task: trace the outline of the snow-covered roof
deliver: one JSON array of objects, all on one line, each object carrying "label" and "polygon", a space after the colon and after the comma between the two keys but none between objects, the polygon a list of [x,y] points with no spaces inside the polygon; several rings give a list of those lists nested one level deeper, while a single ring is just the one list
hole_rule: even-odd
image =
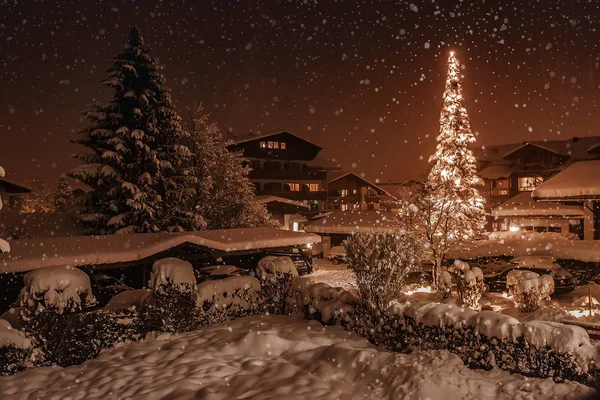
[{"label": "snow-covered roof", "polygon": [[[587,137],[579,137],[563,140],[550,140],[528,141],[527,143],[544,148],[561,155],[569,156],[571,160],[587,160],[594,157],[588,153],[589,149],[600,142],[600,136],[591,136]],[[523,147],[523,142],[519,143],[513,143],[500,145],[474,146],[471,149],[478,161],[490,162],[494,163],[501,162],[504,156],[511,153],[517,149]]]},{"label": "snow-covered roof", "polygon": [[310,205],[307,204],[299,201],[292,200],[277,196],[269,195],[264,195],[260,196],[256,196],[257,199],[260,203],[265,204],[273,202],[285,203],[286,204],[292,205],[297,207],[302,208],[310,209]]},{"label": "snow-covered roof", "polygon": [[393,233],[398,229],[398,224],[394,221],[395,214],[391,212],[370,210],[366,211],[343,211],[335,212],[328,216],[321,218],[304,226],[305,232],[339,234],[350,234],[360,232]]},{"label": "snow-covered roof", "polygon": [[301,140],[311,144],[321,149],[321,147],[308,140],[304,138],[294,134],[288,131],[280,131],[276,132],[257,134],[252,133],[238,137],[234,137],[232,140],[234,144],[239,144],[260,139],[266,138],[281,134],[287,134],[295,137]]},{"label": "snow-covered roof", "polygon": [[352,177],[364,183],[365,185],[370,187],[377,191],[381,195],[389,195],[391,194],[377,185],[358,175],[352,172],[340,172],[332,174],[329,178],[329,183],[332,183],[341,179],[345,177]]},{"label": "snow-covered roof", "polygon": [[483,179],[494,179],[507,178],[512,174],[513,170],[512,166],[506,165],[491,165],[481,170],[478,175]]},{"label": "snow-covered roof", "polygon": [[582,206],[572,205],[564,205],[557,202],[536,202],[531,196],[531,192],[520,192],[519,194],[496,206],[491,211],[491,215],[494,217],[521,216],[546,216],[565,217],[584,216],[584,211]]},{"label": "snow-covered roof", "polygon": [[532,198],[542,200],[596,200],[600,199],[600,160],[578,162],[570,166],[547,181],[542,184],[532,192]]},{"label": "snow-covered roof", "polygon": [[31,188],[25,185],[14,182],[3,177],[0,177],[0,192],[4,192],[12,194],[27,193],[31,192]]},{"label": "snow-covered roof", "polygon": [[322,239],[317,235],[265,227],[263,228],[243,228],[174,233],[162,233],[119,235],[85,236],[11,241],[11,253],[0,255],[0,272],[22,272],[50,266],[68,265],[73,266],[101,265],[128,262],[140,260],[185,243],[193,244],[211,249],[228,252],[319,243]]},{"label": "snow-covered roof", "polygon": [[562,155],[559,152],[545,145],[538,142],[537,143],[533,142],[525,142],[520,145],[510,150],[504,154],[502,158],[506,158],[512,154],[525,147],[530,146],[534,146],[547,151],[554,153],[558,155]]}]

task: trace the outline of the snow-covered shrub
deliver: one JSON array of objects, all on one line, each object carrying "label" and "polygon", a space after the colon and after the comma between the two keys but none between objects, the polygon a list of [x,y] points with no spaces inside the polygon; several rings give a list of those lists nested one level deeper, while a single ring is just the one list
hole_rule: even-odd
[{"label": "snow-covered shrub", "polygon": [[273,256],[268,256],[261,259],[258,263],[256,272],[261,284],[261,293],[264,301],[263,304],[265,311],[275,314],[280,314],[284,313],[286,298],[290,289],[293,280],[299,276],[295,265],[290,257],[284,256],[279,257]]},{"label": "snow-covered shrub", "polygon": [[69,353],[65,347],[66,343],[65,339],[78,326],[73,315],[95,304],[88,275],[76,268],[68,266],[45,267],[29,272],[24,276],[24,286],[19,295],[19,300],[24,310],[21,314],[24,331],[33,339],[36,346],[41,352],[40,362],[53,363],[60,363],[64,355]]},{"label": "snow-covered shrub", "polygon": [[168,287],[182,292],[192,291],[196,291],[196,280],[192,265],[188,262],[184,261],[180,259],[171,257],[158,260],[154,262],[149,285],[155,294],[165,291]]},{"label": "snow-covered shrub", "polygon": [[539,308],[540,302],[545,299],[549,299],[554,290],[554,281],[552,276],[546,274],[541,276],[534,272],[515,269],[509,272],[507,276],[507,288],[515,303],[515,306],[524,312],[530,312]]},{"label": "snow-covered shrub", "polygon": [[332,287],[324,283],[315,283],[308,277],[301,277],[294,280],[286,301],[286,306],[285,310],[287,314],[303,313],[306,318],[314,319],[326,324],[346,323],[348,318],[354,311],[354,306],[359,302],[351,293],[341,288]]},{"label": "snow-covered shrub", "polygon": [[198,291],[197,304],[201,309],[204,316],[210,324],[217,323],[243,316],[252,315],[258,312],[260,308],[261,292],[260,282],[256,278],[248,276],[237,276],[219,280],[211,280],[203,282],[198,285]]},{"label": "snow-covered shrub", "polygon": [[400,233],[393,235],[366,233],[358,233],[345,241],[349,266],[355,273],[361,299],[362,305],[373,312],[375,318],[388,307],[390,301],[397,298],[401,295],[404,281],[408,273],[415,269],[420,264],[423,251],[423,244],[416,235],[405,233]]},{"label": "snow-covered shrub", "polygon": [[35,354],[32,340],[25,335],[25,333],[14,328],[6,321],[0,318],[0,375],[9,375],[20,371],[32,365],[35,360]]},{"label": "snow-covered shrub", "polygon": [[93,295],[88,275],[76,268],[68,266],[57,266],[53,267],[42,268],[28,272],[24,277],[24,286],[19,295],[19,299],[21,306],[25,307],[31,312],[40,312],[46,310],[61,314],[64,312],[74,312],[95,305],[96,301]]},{"label": "snow-covered shrub", "polygon": [[484,286],[483,281],[483,274],[480,268],[476,267],[470,267],[468,263],[460,260],[455,260],[453,264],[448,269],[449,274],[453,277],[457,285],[458,297],[466,307],[477,309],[479,308],[479,301],[482,295]]},{"label": "snow-covered shrub", "polygon": [[203,325],[203,320],[200,315],[200,310],[196,307],[197,293],[196,280],[192,265],[185,261],[175,258],[166,258],[154,262],[149,284],[152,294],[142,314],[147,317],[146,324],[157,330],[169,332],[183,332],[197,329]]},{"label": "snow-covered shrub", "polygon": [[438,289],[442,295],[443,298],[446,299],[450,297],[452,290],[452,275],[449,273],[447,269],[443,269],[440,274],[440,279],[438,283]]}]

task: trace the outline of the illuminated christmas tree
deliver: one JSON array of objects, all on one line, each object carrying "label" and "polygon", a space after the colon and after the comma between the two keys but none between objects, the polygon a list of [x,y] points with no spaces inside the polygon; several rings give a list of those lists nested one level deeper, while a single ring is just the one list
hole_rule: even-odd
[{"label": "illuminated christmas tree", "polygon": [[403,207],[400,215],[407,229],[415,229],[424,234],[431,254],[431,260],[434,267],[434,285],[437,286],[442,264],[449,250],[472,239],[483,230],[485,223],[484,201],[476,187],[481,182],[477,175],[476,160],[468,146],[476,140],[471,130],[468,115],[463,103],[463,97],[460,82],[460,66],[454,53],[450,53],[448,73],[443,97],[444,101],[440,119],[440,132],[437,138],[438,144],[435,152],[428,161],[433,164],[426,183],[419,189],[414,191]]}]

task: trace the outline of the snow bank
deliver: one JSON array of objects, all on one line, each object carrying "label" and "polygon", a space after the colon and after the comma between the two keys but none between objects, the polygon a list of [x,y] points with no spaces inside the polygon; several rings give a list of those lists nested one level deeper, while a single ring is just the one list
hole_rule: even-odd
[{"label": "snow bank", "polygon": [[4,319],[0,319],[0,347],[11,346],[21,349],[28,349],[32,348],[32,344],[31,340],[25,336],[25,333],[12,327],[10,323]]},{"label": "snow bank", "polygon": [[25,285],[19,294],[19,298],[21,305],[40,310],[44,308],[50,308],[62,313],[66,309],[73,311],[79,308],[94,305],[95,299],[92,293],[89,277],[82,271],[76,268],[67,266],[63,267],[52,267],[31,271],[26,274],[24,278]]},{"label": "snow bank", "polygon": [[195,290],[196,288],[196,280],[192,265],[188,262],[175,258],[164,258],[154,262],[149,284],[153,291],[162,292],[166,287],[170,286],[180,291]]},{"label": "snow bank", "polygon": [[469,370],[457,356],[445,351],[417,352],[407,355],[388,352],[336,326],[324,328],[317,322],[278,316],[244,318],[213,326],[201,331],[150,338],[142,342],[103,352],[99,357],[84,364],[65,368],[43,368],[0,379],[0,397],[17,400],[33,398],[143,398],[149,400],[176,398],[232,399],[237,398],[271,399],[276,398],[316,398],[324,400],[359,398],[388,400],[397,399],[479,399],[484,400],[533,399],[575,399],[592,394],[593,390],[577,383],[556,384],[550,379],[533,379],[495,369],[489,372]]},{"label": "snow bank", "polygon": [[127,309],[131,307],[140,308],[144,305],[149,304],[151,297],[152,292],[148,289],[135,289],[133,290],[125,291],[113,297],[109,301],[104,307],[105,310],[110,310]]},{"label": "snow bank", "polygon": [[257,276],[261,279],[266,279],[275,278],[279,279],[283,278],[287,275],[291,280],[299,275],[296,267],[290,257],[284,256],[276,257],[278,256],[266,256],[259,261],[257,267]]},{"label": "snow bank", "polygon": [[243,309],[249,308],[258,302],[261,289],[260,283],[256,278],[248,276],[237,276],[219,280],[211,280],[200,283],[197,290],[198,296],[197,304],[201,306],[206,303],[212,304],[218,308],[232,307]]}]

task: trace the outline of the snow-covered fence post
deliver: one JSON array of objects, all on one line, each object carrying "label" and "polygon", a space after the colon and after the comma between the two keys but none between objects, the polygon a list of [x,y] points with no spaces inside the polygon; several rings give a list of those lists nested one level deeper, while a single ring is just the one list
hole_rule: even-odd
[{"label": "snow-covered fence post", "polygon": [[465,306],[475,309],[479,309],[479,301],[483,292],[483,274],[481,269],[477,267],[470,267],[468,263],[460,260],[456,260],[448,269],[448,272],[454,277],[457,287],[458,296]]},{"label": "snow-covered fence post", "polygon": [[554,281],[551,275],[539,275],[535,272],[515,269],[509,272],[507,276],[507,288],[517,308],[524,312],[530,312],[536,310],[539,306],[541,301],[545,299],[549,299],[550,295],[554,292]]}]

